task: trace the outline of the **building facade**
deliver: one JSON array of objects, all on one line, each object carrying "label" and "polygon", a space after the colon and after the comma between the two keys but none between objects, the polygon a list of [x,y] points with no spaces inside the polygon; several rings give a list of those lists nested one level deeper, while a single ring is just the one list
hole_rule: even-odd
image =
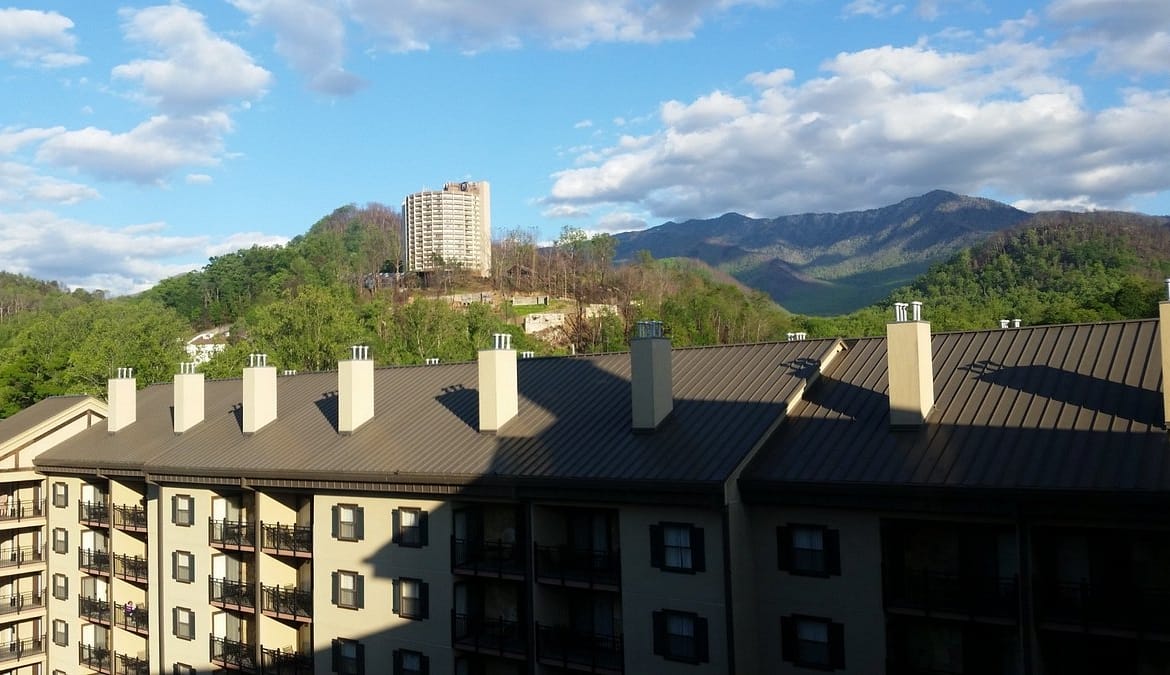
[{"label": "building facade", "polygon": [[404,226],[404,258],[407,272],[429,272],[462,269],[483,277],[491,276],[491,211],[490,184],[485,181],[467,182],[449,182],[440,190],[426,190],[406,196],[402,206]]}]

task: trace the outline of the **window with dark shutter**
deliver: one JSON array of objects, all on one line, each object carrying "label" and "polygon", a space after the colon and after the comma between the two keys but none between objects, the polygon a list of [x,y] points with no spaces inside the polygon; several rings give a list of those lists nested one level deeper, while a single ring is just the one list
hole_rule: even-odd
[{"label": "window with dark shutter", "polygon": [[798,615],[781,617],[781,640],[782,658],[798,666],[827,670],[844,668],[844,632],[843,625],[826,618]]},{"label": "window with dark shutter", "polygon": [[342,638],[332,640],[332,670],[339,675],[364,675],[365,671],[364,646],[358,641]]},{"label": "window with dark shutter", "polygon": [[393,652],[393,671],[394,675],[429,675],[429,658],[420,652],[410,650],[400,649]]},{"label": "window with dark shutter", "polygon": [[652,613],[653,635],[653,652],[669,660],[690,663],[709,662],[708,629],[707,620],[692,612],[669,610],[661,610]]},{"label": "window with dark shutter", "polygon": [[392,541],[400,546],[409,547],[422,547],[428,545],[428,512],[415,508],[404,508],[392,510]]},{"label": "window with dark shutter", "polygon": [[705,545],[703,529],[690,524],[664,522],[650,526],[651,550],[651,565],[664,571],[688,573],[705,571]]},{"label": "window with dark shutter", "polygon": [[364,577],[356,572],[348,571],[338,571],[332,573],[332,602],[339,607],[354,609],[361,609],[364,605]]},{"label": "window with dark shutter", "polygon": [[340,504],[332,507],[332,533],[334,538],[343,541],[357,541],[364,538],[364,508],[350,504]]},{"label": "window with dark shutter", "polygon": [[413,578],[399,578],[392,581],[392,612],[406,618],[419,620],[429,618],[429,584]]},{"label": "window with dark shutter", "polygon": [[777,552],[778,568],[795,575],[818,576],[840,575],[840,553],[839,532],[819,525],[789,524],[777,528]]}]

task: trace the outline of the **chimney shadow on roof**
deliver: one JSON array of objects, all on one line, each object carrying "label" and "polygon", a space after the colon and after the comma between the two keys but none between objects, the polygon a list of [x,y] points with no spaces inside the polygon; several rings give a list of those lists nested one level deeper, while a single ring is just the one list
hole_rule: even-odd
[{"label": "chimney shadow on roof", "polygon": [[478,430],[479,417],[478,408],[478,390],[467,388],[461,384],[443,387],[443,393],[435,397],[435,400],[445,407],[451,413],[474,430]]},{"label": "chimney shadow on roof", "polygon": [[236,403],[232,405],[231,414],[235,419],[237,425],[241,433],[243,433],[243,407],[242,403]]},{"label": "chimney shadow on roof", "polygon": [[321,397],[314,402],[319,411],[330,425],[336,434],[339,428],[339,400],[337,390],[324,392]]}]

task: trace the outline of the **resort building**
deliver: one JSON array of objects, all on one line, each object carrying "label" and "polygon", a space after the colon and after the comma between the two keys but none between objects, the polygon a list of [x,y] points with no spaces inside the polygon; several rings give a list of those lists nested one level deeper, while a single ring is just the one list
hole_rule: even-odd
[{"label": "resort building", "polygon": [[462,269],[483,277],[491,276],[491,213],[490,184],[485,181],[469,182],[448,182],[442,189],[417,192],[406,197],[403,204],[405,272],[429,272]]}]

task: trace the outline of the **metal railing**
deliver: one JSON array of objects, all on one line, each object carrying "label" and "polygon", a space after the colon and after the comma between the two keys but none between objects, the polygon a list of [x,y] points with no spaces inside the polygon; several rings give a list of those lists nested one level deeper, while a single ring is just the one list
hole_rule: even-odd
[{"label": "metal railing", "polygon": [[106,600],[102,600],[94,597],[84,596],[79,596],[78,600],[79,610],[79,615],[88,620],[102,623],[109,624],[111,620],[110,609],[110,603]]},{"label": "metal railing", "polygon": [[43,636],[19,640],[9,641],[7,644],[0,642],[0,662],[22,659],[27,656],[32,656],[45,653],[46,649],[45,640],[45,636]]},{"label": "metal railing", "polygon": [[256,541],[255,528],[251,522],[232,520],[219,520],[209,519],[209,540],[212,545],[225,548],[246,549],[254,549]]},{"label": "metal railing", "polygon": [[500,618],[491,618],[457,613],[452,610],[452,643],[458,648],[499,655],[524,656],[526,652],[527,641],[525,631],[519,622]]},{"label": "metal railing", "polygon": [[108,551],[89,549],[79,549],[78,554],[78,564],[81,571],[91,574],[98,574],[105,575],[109,574],[110,568],[110,555]]},{"label": "metal railing", "polygon": [[459,539],[452,536],[452,569],[457,572],[494,575],[524,575],[524,562],[517,543],[497,540]]},{"label": "metal railing", "polygon": [[308,554],[312,552],[312,528],[308,526],[261,523],[261,549],[267,552],[279,555]]},{"label": "metal railing", "polygon": [[149,634],[149,611],[147,606],[143,605],[134,605],[127,611],[128,605],[122,605],[115,608],[114,615],[114,623],[123,629],[143,635]]},{"label": "metal railing", "polygon": [[45,499],[37,500],[10,500],[0,504],[0,522],[11,521],[17,521],[34,518],[41,518],[45,516]]},{"label": "metal railing", "polygon": [[[0,615],[20,612],[29,609],[44,608],[44,599],[43,590],[5,596],[0,596]],[[2,649],[2,643],[0,643],[0,649]]]},{"label": "metal railing", "polygon": [[563,546],[535,546],[536,577],[542,581],[552,581],[561,583],[572,582],[592,586],[599,585],[616,586],[620,585],[620,551],[612,550],[584,550],[562,545]]},{"label": "metal railing", "polygon": [[0,568],[11,567],[19,567],[24,565],[35,564],[44,562],[44,547],[28,546],[16,547],[0,549]]},{"label": "metal railing", "polygon": [[536,629],[538,659],[547,662],[551,662],[565,668],[570,666],[590,668],[594,672],[603,671],[607,672],[623,670],[624,661],[622,635],[608,635],[574,630],[564,626],[548,626],[537,624]]},{"label": "metal railing", "polygon": [[84,643],[79,643],[79,660],[81,665],[101,673],[112,673],[112,662],[111,653],[109,649],[105,647],[100,647]]},{"label": "metal railing", "polygon": [[253,583],[237,581],[213,577],[209,577],[209,601],[236,608],[244,608],[253,609],[255,605],[254,595],[255,587]]},{"label": "metal railing", "polygon": [[1017,576],[1005,577],[945,574],[916,570],[901,570],[887,578],[885,603],[887,608],[905,608],[928,612],[948,612],[972,616],[1017,617],[1019,612],[1019,589]]},{"label": "metal railing", "polygon": [[121,529],[139,531],[146,531],[148,527],[146,509],[142,506],[116,505],[113,508],[113,527]]},{"label": "metal railing", "polygon": [[149,569],[148,559],[137,555],[133,556],[125,554],[116,554],[113,556],[114,570],[114,575],[120,578],[130,581],[144,582],[147,581]]},{"label": "metal railing", "polygon": [[261,672],[265,675],[313,675],[314,669],[313,656],[309,654],[303,654],[292,650],[262,648]]},{"label": "metal railing", "polygon": [[108,527],[110,515],[109,510],[104,502],[83,502],[78,502],[78,517],[80,522],[88,526],[93,526]]},{"label": "metal railing", "polygon": [[252,646],[246,643],[212,635],[210,639],[210,658],[212,662],[218,665],[249,673],[257,672]]},{"label": "metal railing", "polygon": [[151,675],[150,668],[148,660],[130,656],[125,654],[116,654],[114,675]]},{"label": "metal railing", "polygon": [[1170,589],[1137,586],[1129,579],[1111,579],[1107,585],[1090,582],[1062,582],[1041,578],[1036,585],[1039,592],[1038,615],[1042,620],[1088,626],[1106,627],[1144,632],[1151,631],[1170,631],[1170,615],[1166,612],[1170,604]]},{"label": "metal railing", "polygon": [[262,611],[299,618],[311,619],[312,615],[312,596],[311,592],[294,588],[283,588],[261,584]]}]

